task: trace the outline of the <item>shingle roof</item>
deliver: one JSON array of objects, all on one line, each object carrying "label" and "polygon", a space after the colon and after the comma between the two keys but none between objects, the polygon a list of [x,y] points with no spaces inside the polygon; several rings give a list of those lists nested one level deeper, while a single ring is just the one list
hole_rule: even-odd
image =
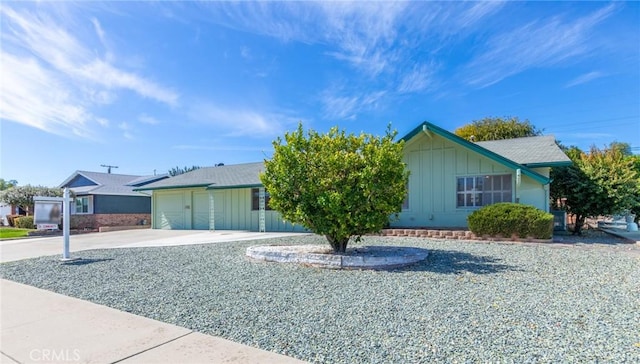
[{"label": "shingle roof", "polygon": [[65,187],[78,176],[82,176],[95,183],[95,185],[73,187],[69,188],[76,194],[111,195],[134,196],[149,196],[146,193],[134,191],[134,187],[133,182],[137,185],[144,182],[160,178],[166,178],[166,175],[146,176],[115,174],[86,171],[77,171],[73,174],[58,187],[62,188]]},{"label": "shingle roof", "polygon": [[135,189],[135,191],[174,188],[195,187],[200,186],[214,189],[221,188],[262,186],[262,183],[259,178],[259,173],[265,170],[263,161],[262,162],[250,163],[201,168],[172,177],[143,186]]},{"label": "shingle roof", "polygon": [[520,164],[530,167],[538,167],[570,164],[571,160],[566,155],[557,145],[554,136],[549,135],[539,136],[480,142],[474,143],[480,146],[513,161]]}]

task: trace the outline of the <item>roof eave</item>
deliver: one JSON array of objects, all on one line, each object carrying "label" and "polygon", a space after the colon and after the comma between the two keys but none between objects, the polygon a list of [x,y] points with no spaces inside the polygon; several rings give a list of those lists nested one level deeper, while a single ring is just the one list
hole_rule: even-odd
[{"label": "roof eave", "polygon": [[244,184],[242,185],[234,185],[222,186],[208,185],[210,186],[205,189],[210,190],[219,190],[230,189],[249,188],[264,187],[264,185],[262,184]]},{"label": "roof eave", "polygon": [[181,185],[162,186],[156,187],[150,187],[134,188],[133,191],[139,191],[156,190],[177,189],[191,188],[202,187],[206,187],[210,185],[209,183],[205,183],[207,184],[203,184]]},{"label": "roof eave", "polygon": [[554,162],[547,162],[533,163],[529,163],[523,164],[529,168],[538,168],[547,167],[551,168],[556,167],[562,167],[569,166],[573,164],[573,162],[569,161],[558,161]]}]

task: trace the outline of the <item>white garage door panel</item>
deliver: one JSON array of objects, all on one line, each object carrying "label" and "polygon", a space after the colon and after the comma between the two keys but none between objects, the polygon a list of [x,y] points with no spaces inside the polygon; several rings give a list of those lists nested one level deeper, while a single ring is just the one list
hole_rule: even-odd
[{"label": "white garage door panel", "polygon": [[192,221],[193,225],[193,229],[202,230],[209,230],[209,196],[208,192],[193,192],[193,217]]},{"label": "white garage door panel", "polygon": [[156,214],[157,228],[164,229],[185,229],[184,202],[183,193],[170,193],[168,194],[159,194],[156,200]]}]

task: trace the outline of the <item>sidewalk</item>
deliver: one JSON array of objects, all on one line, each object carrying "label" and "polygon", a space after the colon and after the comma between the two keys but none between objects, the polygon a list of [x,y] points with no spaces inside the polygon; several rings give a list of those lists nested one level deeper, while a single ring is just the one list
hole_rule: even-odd
[{"label": "sidewalk", "polygon": [[625,230],[621,229],[609,228],[603,229],[602,227],[601,230],[607,233],[627,240],[630,242],[635,242],[636,244],[640,244],[640,232],[636,231],[637,232],[629,232]]},{"label": "sidewalk", "polygon": [[0,341],[0,363],[61,363],[66,362],[89,363],[288,363],[304,363],[296,359],[240,344],[221,338],[194,332],[188,329],[146,318],[89,302],[2,279],[0,283],[1,304],[0,309],[1,334]]}]

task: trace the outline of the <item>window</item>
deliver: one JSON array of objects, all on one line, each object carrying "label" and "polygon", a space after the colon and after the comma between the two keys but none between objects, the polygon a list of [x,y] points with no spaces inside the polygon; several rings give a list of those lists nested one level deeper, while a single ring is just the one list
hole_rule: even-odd
[{"label": "window", "polygon": [[[252,199],[252,211],[258,211],[259,209],[259,188],[253,188],[251,189]],[[270,197],[269,193],[265,191],[265,210],[272,210],[269,205]]]},{"label": "window", "polygon": [[489,175],[485,176],[463,177],[457,178],[457,184],[456,188],[457,198],[457,207],[479,207],[495,203],[512,201],[512,190],[511,175]]},{"label": "window", "polygon": [[76,197],[75,200],[75,208],[74,213],[77,214],[88,214],[92,213],[91,198],[91,196],[84,196],[80,197]]}]

